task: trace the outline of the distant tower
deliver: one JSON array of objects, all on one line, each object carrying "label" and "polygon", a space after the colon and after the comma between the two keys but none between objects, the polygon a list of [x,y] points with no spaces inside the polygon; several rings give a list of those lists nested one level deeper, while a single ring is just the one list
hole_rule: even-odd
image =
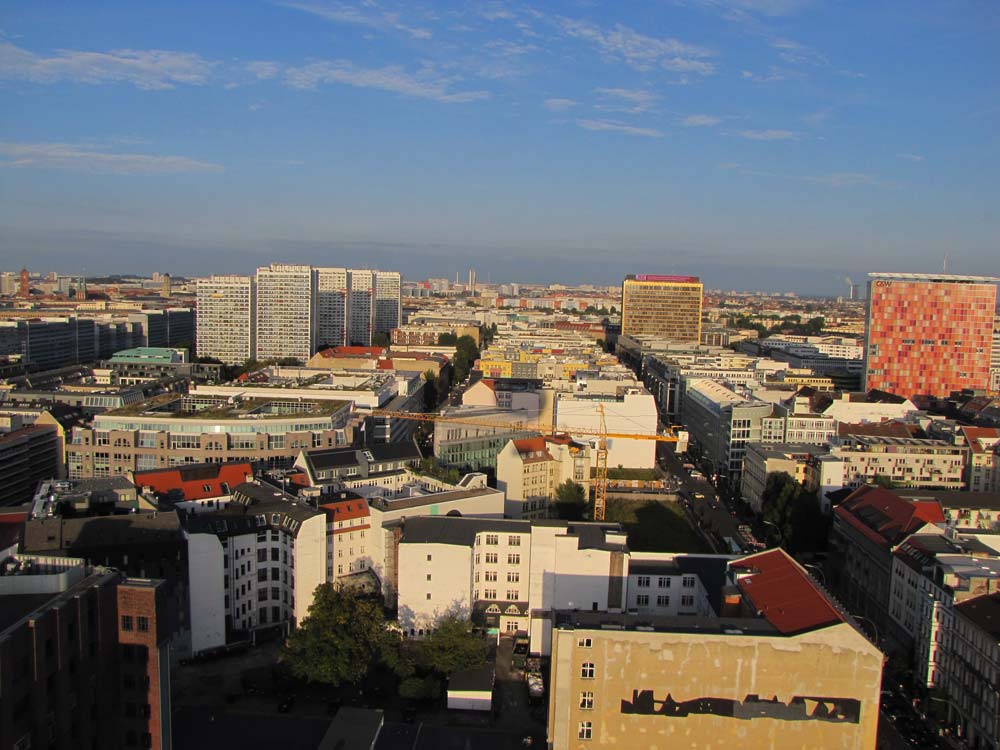
[{"label": "distant tower", "polygon": [[166,273],[161,276],[161,296],[166,297],[171,297],[171,277],[169,273]]},{"label": "distant tower", "polygon": [[75,292],[75,298],[78,300],[86,300],[87,298],[86,277],[80,277]]},{"label": "distant tower", "polygon": [[476,288],[476,273],[474,269],[470,269],[468,277],[468,290],[473,294],[475,294]]},{"label": "distant tower", "polygon": [[19,290],[18,296],[22,298],[28,298],[30,295],[30,276],[28,270],[25,268],[21,268]]}]

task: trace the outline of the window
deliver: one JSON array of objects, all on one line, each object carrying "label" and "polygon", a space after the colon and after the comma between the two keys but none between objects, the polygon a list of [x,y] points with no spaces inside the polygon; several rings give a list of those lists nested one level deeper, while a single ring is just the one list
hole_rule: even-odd
[{"label": "window", "polygon": [[682,586],[685,588],[695,588],[695,580],[696,582],[695,576],[684,576],[682,580]]},{"label": "window", "polygon": [[508,546],[520,546],[520,536],[510,535],[508,538]]},{"label": "window", "polygon": [[578,638],[578,647],[585,648],[592,648],[592,638]]},{"label": "window", "polygon": [[499,540],[497,534],[486,534],[486,544],[493,546],[498,545]]},{"label": "window", "polygon": [[671,584],[671,580],[670,577],[664,576],[660,576],[658,579],[658,588],[670,588]]},{"label": "window", "polygon": [[594,663],[590,662],[584,662],[581,667],[581,678],[588,679],[594,679],[595,675],[595,668]]},{"label": "window", "polygon": [[430,554],[429,553],[426,557],[427,562],[431,562],[432,560],[432,555]]},{"label": "window", "polygon": [[638,576],[637,582],[637,586],[641,588],[646,588],[650,587],[651,580],[649,576]]},{"label": "window", "polygon": [[507,592],[507,601],[517,601],[519,598],[519,591],[515,589],[508,589]]},{"label": "window", "polygon": [[497,571],[493,570],[485,571],[485,580],[488,582],[493,582],[497,581]]},{"label": "window", "polygon": [[507,583],[515,583],[519,582],[519,572],[507,572]]},{"label": "window", "polygon": [[432,594],[430,593],[426,593],[426,598],[427,600],[431,600],[432,596]]},{"label": "window", "polygon": [[637,606],[642,607],[648,606],[649,602],[649,595],[645,594],[641,594],[637,596]]},{"label": "window", "polygon": [[498,561],[498,557],[497,553],[486,553],[485,558],[485,562],[488,564],[496,564]]},{"label": "window", "polygon": [[670,603],[670,599],[669,595],[658,595],[657,598],[657,607],[668,607]]},{"label": "window", "polygon": [[508,564],[512,565],[516,565],[520,563],[520,553],[512,553],[508,555]]},{"label": "window", "polygon": [[694,597],[690,595],[683,595],[681,599],[681,606],[686,607],[692,607],[694,604]]},{"label": "window", "polygon": [[145,616],[137,616],[137,628],[138,632],[149,632],[149,618]]},{"label": "window", "polygon": [[124,631],[133,631],[133,617],[130,615],[122,615],[121,620],[121,629]]},{"label": "window", "polygon": [[578,739],[584,740],[588,740],[592,739],[592,721],[586,721],[584,722],[580,722],[578,726]]},{"label": "window", "polygon": [[426,579],[427,581],[431,581],[432,579],[432,574],[428,573],[427,575],[426,573]]},{"label": "window", "polygon": [[580,709],[585,710],[593,710],[594,696],[592,691],[582,691],[580,699]]},{"label": "window", "polygon": [[496,589],[490,589],[488,588],[484,590],[484,599],[489,600],[494,600],[497,598],[497,594]]}]

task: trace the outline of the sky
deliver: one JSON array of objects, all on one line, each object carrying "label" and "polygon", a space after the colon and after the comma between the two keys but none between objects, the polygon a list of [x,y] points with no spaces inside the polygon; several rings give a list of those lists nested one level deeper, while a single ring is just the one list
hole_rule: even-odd
[{"label": "sky", "polygon": [[418,0],[175,0],[171,2],[0,2],[0,268],[75,273],[246,273],[271,261],[392,269],[414,279],[476,271],[480,280],[614,284],[629,272],[699,274],[709,287],[837,294],[872,270],[1000,275],[1000,43],[1000,4],[987,0],[666,0],[514,2],[422,2]]}]

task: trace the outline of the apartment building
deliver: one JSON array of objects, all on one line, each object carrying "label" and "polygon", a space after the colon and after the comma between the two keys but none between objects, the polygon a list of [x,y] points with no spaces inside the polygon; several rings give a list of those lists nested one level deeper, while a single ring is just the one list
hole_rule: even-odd
[{"label": "apartment building", "polygon": [[496,486],[505,493],[505,515],[510,518],[519,519],[547,518],[550,514],[550,507],[556,497],[556,490],[563,482],[570,480],[582,486],[587,497],[589,493],[592,458],[589,443],[576,442],[567,436],[547,436],[508,441],[497,457]]},{"label": "apartment building", "polygon": [[327,539],[326,514],[269,485],[246,482],[234,487],[230,500],[221,511],[185,514],[181,516],[191,569],[198,572],[190,581],[192,650],[196,653],[223,645],[237,632],[248,633],[267,626],[291,627],[306,616],[316,587],[327,580]]},{"label": "apartment building", "polygon": [[[602,431],[602,420],[607,433],[622,435],[634,434],[650,437],[657,435],[658,417],[655,401],[649,392],[640,387],[623,386],[616,389],[616,394],[591,393],[585,390],[556,394],[553,421],[556,429],[571,435],[576,431],[586,432],[593,448],[596,448],[597,435]],[[656,465],[656,440],[615,436],[607,439],[608,467],[640,468],[649,469]],[[597,450],[591,450],[592,462],[596,466]]]},{"label": "apartment building", "polygon": [[701,339],[701,321],[703,286],[697,277],[682,276],[630,275],[624,279],[622,290],[622,335],[643,334],[658,336],[677,341],[699,343]]},{"label": "apartment building", "polygon": [[257,269],[255,281],[257,298],[255,331],[256,335],[256,359],[293,358],[305,362],[315,353],[317,329],[316,293],[317,275],[313,267],[302,265],[273,264]]},{"label": "apartment building", "polygon": [[695,443],[702,452],[702,457],[720,476],[725,477],[734,487],[739,486],[744,457],[748,444],[763,441],[763,420],[771,416],[773,409],[771,404],[743,396],[715,381],[703,379],[689,381],[685,396],[684,423]]},{"label": "apartment building", "polygon": [[864,435],[848,435],[840,440],[840,445],[833,446],[828,454],[819,459],[831,465],[836,464],[841,472],[840,486],[856,488],[872,482],[880,476],[890,480],[894,486],[903,488],[957,490],[964,488],[965,450],[942,440]]},{"label": "apartment building", "polygon": [[[811,475],[808,469],[810,460],[818,451],[816,447],[800,444],[776,444],[748,443],[744,457],[740,488],[742,498],[758,514],[762,513],[763,499],[769,475],[776,472],[788,474],[797,481],[811,489],[818,489],[811,483]],[[821,506],[828,510],[829,502],[823,497],[819,497]]]},{"label": "apartment building", "polygon": [[335,268],[321,267],[316,269],[317,275],[317,347],[321,348],[340,346],[350,343],[348,337],[348,325],[349,271],[345,268]]},{"label": "apartment building", "polygon": [[343,446],[350,442],[351,402],[335,400],[312,400],[283,396],[278,392],[272,397],[242,399],[223,396],[202,396],[167,394],[130,406],[97,415],[90,427],[74,427],[66,446],[68,474],[70,478],[104,477],[185,464],[220,463],[244,461],[263,467],[289,468],[302,449]]},{"label": "apartment building", "polygon": [[197,356],[202,357],[213,357],[229,365],[238,365],[256,356],[256,289],[254,277],[234,275],[215,275],[197,280],[197,307],[196,326]]},{"label": "apartment building", "polygon": [[61,476],[65,473],[60,439],[57,426],[50,424],[31,424],[0,435],[0,476],[3,480],[0,484],[0,506],[21,504],[31,499],[39,482],[45,479]]},{"label": "apartment building", "polygon": [[168,750],[172,747],[170,724],[170,617],[159,582],[147,580],[130,581],[114,569],[87,566],[81,558],[16,555],[3,561],[0,573],[0,687],[0,747],[9,748],[141,747]]},{"label": "apartment building", "polygon": [[554,613],[548,721],[549,744],[555,750],[595,746],[640,746],[654,750],[678,747],[709,747],[772,748],[777,747],[874,748],[878,723],[883,656],[800,566],[780,549],[731,561],[720,580],[708,582],[721,602],[719,610],[704,616],[657,616],[562,610]]},{"label": "apartment building", "polygon": [[1000,445],[1000,428],[974,427],[962,427],[961,431],[967,450],[964,479],[966,487],[970,492],[995,492],[1000,490],[1000,459],[997,452]]}]

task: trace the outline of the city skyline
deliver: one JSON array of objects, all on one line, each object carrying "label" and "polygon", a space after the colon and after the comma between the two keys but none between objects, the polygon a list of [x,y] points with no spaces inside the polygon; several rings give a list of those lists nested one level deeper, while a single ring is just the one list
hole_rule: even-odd
[{"label": "city skyline", "polygon": [[844,277],[876,271],[939,271],[997,275],[990,176],[999,164],[994,139],[998,110],[989,91],[998,52],[989,45],[1000,13],[971,3],[931,7],[888,2],[845,7],[804,0],[691,0],[637,5],[488,3],[480,6],[333,2],[218,3],[195,14],[185,7],[148,8],[115,3],[79,8],[10,10],[0,30],[0,91],[7,115],[0,124],[0,248],[12,266],[65,268],[68,273],[148,272],[165,266],[187,275],[241,272],[269,261],[397,268],[408,277],[447,276],[471,266],[495,279],[614,283],[629,272],[700,275],[709,287],[840,294]]}]

